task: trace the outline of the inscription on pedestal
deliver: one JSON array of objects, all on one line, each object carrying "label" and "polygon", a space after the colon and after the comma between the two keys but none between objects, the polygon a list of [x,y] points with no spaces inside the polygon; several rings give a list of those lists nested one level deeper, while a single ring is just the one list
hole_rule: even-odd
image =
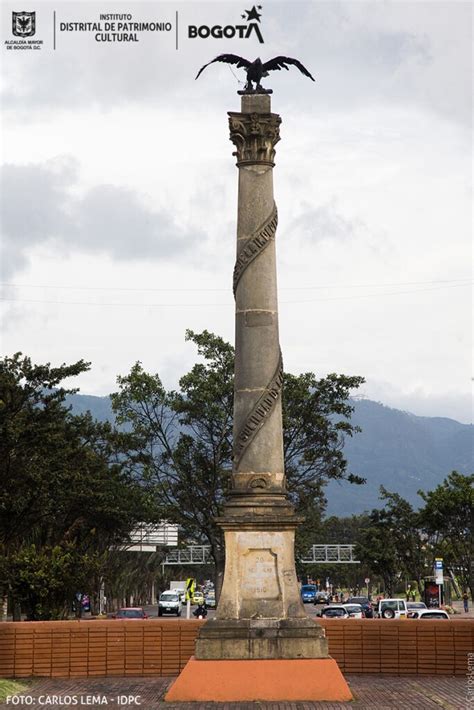
[{"label": "inscription on pedestal", "polygon": [[277,556],[269,549],[250,549],[243,555],[242,562],[242,571],[241,576],[242,584],[241,588],[242,600],[246,601],[259,599],[262,600],[273,600],[281,598],[281,592],[278,578],[277,565]]}]

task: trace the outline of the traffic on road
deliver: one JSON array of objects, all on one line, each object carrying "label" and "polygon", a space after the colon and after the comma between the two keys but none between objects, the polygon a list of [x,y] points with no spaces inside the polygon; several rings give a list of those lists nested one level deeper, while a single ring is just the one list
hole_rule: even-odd
[{"label": "traffic on road", "polygon": [[[361,590],[352,590],[353,596],[343,590],[325,588],[309,579],[310,583],[302,584],[300,588],[301,599],[309,616],[328,619],[383,619],[388,621],[394,619],[413,619],[448,620],[459,610],[451,607],[440,608],[424,602],[402,597],[384,597],[379,594],[375,600],[368,595],[353,594]],[[156,604],[149,604],[142,607],[125,607],[109,614],[109,618],[122,620],[153,619],[173,620],[185,618],[192,619],[209,619],[215,616],[217,603],[214,585],[211,580],[199,585],[194,577],[170,583],[170,589],[164,591],[158,595]]]}]

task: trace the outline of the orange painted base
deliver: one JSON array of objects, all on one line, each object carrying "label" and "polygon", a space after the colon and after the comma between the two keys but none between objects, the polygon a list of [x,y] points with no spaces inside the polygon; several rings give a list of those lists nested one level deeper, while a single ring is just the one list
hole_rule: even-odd
[{"label": "orange painted base", "polygon": [[266,660],[197,660],[192,656],[181,673],[171,686],[165,697],[165,701],[209,701],[220,702],[243,701],[308,701],[312,700],[341,701],[354,700],[351,692],[335,660],[331,658],[324,659]]}]

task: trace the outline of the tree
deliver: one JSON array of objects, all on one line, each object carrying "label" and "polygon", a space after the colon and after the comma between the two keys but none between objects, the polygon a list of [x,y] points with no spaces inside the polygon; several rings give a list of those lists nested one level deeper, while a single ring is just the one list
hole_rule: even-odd
[{"label": "tree", "polygon": [[[232,434],[234,349],[221,338],[207,331],[198,334],[188,330],[185,338],[196,344],[201,361],[179,380],[179,391],[166,392],[159,375],[146,373],[140,363],[136,363],[129,374],[118,378],[119,391],[110,396],[118,423],[130,425],[136,437],[141,440],[141,458],[139,466],[143,481],[159,500],[162,517],[180,524],[187,539],[209,544],[218,575],[222,573],[224,561],[223,537],[214,519],[222,514],[222,507],[229,489],[232,464]],[[353,435],[357,430],[349,421],[352,409],[348,401],[349,392],[363,382],[363,378],[332,374],[318,381],[311,372],[299,376],[285,375],[283,394],[284,449],[287,480],[290,496],[298,511],[306,515],[308,519],[302,534],[311,534],[320,525],[320,512],[324,504],[323,485],[330,478],[345,479],[354,483],[362,483],[363,479],[346,472],[347,465],[342,452],[344,437]]]},{"label": "tree", "polygon": [[362,532],[356,553],[372,572],[381,576],[388,594],[393,595],[395,582],[403,576],[417,582],[420,592],[423,587],[423,578],[427,570],[427,557],[426,538],[422,534],[420,516],[419,512],[415,511],[409,502],[404,499],[398,494],[389,492],[381,485],[380,492],[380,498],[385,503],[383,510],[375,509],[370,513],[367,525]]},{"label": "tree", "polygon": [[435,556],[443,557],[446,565],[451,567],[459,578],[464,589],[470,589],[472,599],[474,592],[474,577],[473,573],[474,555],[474,475],[464,475],[454,471],[433,491],[427,492],[419,491],[419,495],[424,499],[425,505],[420,514],[423,528],[430,537],[434,551],[432,564]]},{"label": "tree", "polygon": [[97,574],[101,564],[100,556],[96,553],[88,554],[75,547],[73,542],[59,545],[39,547],[35,544],[23,544],[6,559],[5,579],[16,602],[25,609],[29,620],[61,619],[67,616],[73,598],[78,590],[88,590],[91,576]]},{"label": "tree", "polygon": [[[302,578],[308,575],[324,584],[327,577],[334,587],[347,587],[354,590],[361,589],[365,579],[368,575],[368,567],[363,564],[342,563],[334,564],[323,564],[319,563],[315,565],[297,563],[297,568]],[[331,516],[322,520],[319,528],[311,539],[311,543],[335,545],[355,544],[359,541],[361,530],[367,526],[369,516],[363,514],[347,517]]]},{"label": "tree", "polygon": [[112,602],[116,602],[118,606],[131,606],[130,598],[133,593],[134,605],[142,605],[148,603],[150,596],[150,590],[154,590],[156,597],[158,590],[155,585],[157,581],[162,579],[161,564],[166,553],[166,549],[136,553],[136,552],[118,548],[113,550],[108,554],[106,563],[102,569],[103,577],[108,600]]},{"label": "tree", "polygon": [[3,558],[0,596],[7,594],[26,607],[29,618],[46,618],[64,614],[75,593],[96,583],[100,568],[111,546],[124,541],[137,522],[150,519],[152,507],[129,465],[131,436],[116,431],[107,423],[94,422],[90,415],[73,416],[65,404],[65,396],[73,390],[60,387],[61,380],[85,372],[90,366],[82,360],[72,365],[53,368],[49,365],[33,365],[30,359],[18,353],[11,358],[6,357],[0,363],[0,552]]},{"label": "tree", "polygon": [[368,525],[362,532],[356,548],[356,556],[375,574],[383,580],[385,591],[392,596],[399,571],[399,559],[396,542],[392,531],[386,524],[382,511],[373,509],[369,516],[370,521]]}]

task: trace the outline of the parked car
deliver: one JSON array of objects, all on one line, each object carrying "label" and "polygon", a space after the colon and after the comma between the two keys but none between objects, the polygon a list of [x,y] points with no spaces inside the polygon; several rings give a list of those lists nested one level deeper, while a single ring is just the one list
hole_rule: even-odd
[{"label": "parked car", "polygon": [[149,618],[144,610],[140,607],[132,607],[128,608],[123,608],[119,609],[116,613],[112,614],[112,619],[127,620],[141,620]]},{"label": "parked car", "polygon": [[166,591],[161,594],[159,599],[158,610],[158,616],[162,616],[164,614],[176,614],[177,617],[181,616],[181,608],[180,595],[174,591]]},{"label": "parked car", "polygon": [[327,605],[329,602],[329,596],[327,592],[325,591],[316,591],[315,599],[314,600],[314,604],[322,604]]},{"label": "parked car", "polygon": [[212,608],[212,609],[216,608],[216,599],[214,590],[208,592],[205,596],[204,600],[205,602],[205,606],[208,608]]},{"label": "parked car", "polygon": [[194,604],[199,605],[204,604],[204,594],[200,591],[196,591],[193,593],[192,600],[192,604]]},{"label": "parked car", "polygon": [[342,605],[331,605],[326,607],[325,607],[319,612],[318,616],[325,618],[349,618],[349,613],[346,608]]},{"label": "parked car", "polygon": [[376,617],[386,619],[403,618],[407,618],[408,610],[406,601],[403,599],[395,598],[393,599],[383,599],[378,601],[375,612]]},{"label": "parked car", "polygon": [[422,609],[417,611],[413,611],[409,616],[413,619],[449,619],[450,617],[448,613],[444,610],[440,609]]},{"label": "parked car", "polygon": [[414,612],[422,610],[426,610],[427,608],[426,604],[423,602],[407,602],[408,615],[407,613],[408,618],[413,618],[412,616]]},{"label": "parked car", "polygon": [[359,596],[361,597],[351,597],[347,600],[346,604],[360,604],[363,610],[365,618],[373,618],[374,614],[372,605],[367,597]]},{"label": "parked car", "polygon": [[311,584],[305,584],[307,585],[302,585],[301,590],[301,598],[304,603],[314,603],[317,591],[316,586]]},{"label": "parked car", "polygon": [[176,593],[179,597],[182,604],[186,604],[186,592],[184,589],[180,588],[174,588],[168,591],[170,591]]},{"label": "parked car", "polygon": [[364,618],[364,613],[361,605],[359,604],[350,604],[346,603],[342,605],[344,606],[344,607],[348,612],[350,617],[353,618]]}]

